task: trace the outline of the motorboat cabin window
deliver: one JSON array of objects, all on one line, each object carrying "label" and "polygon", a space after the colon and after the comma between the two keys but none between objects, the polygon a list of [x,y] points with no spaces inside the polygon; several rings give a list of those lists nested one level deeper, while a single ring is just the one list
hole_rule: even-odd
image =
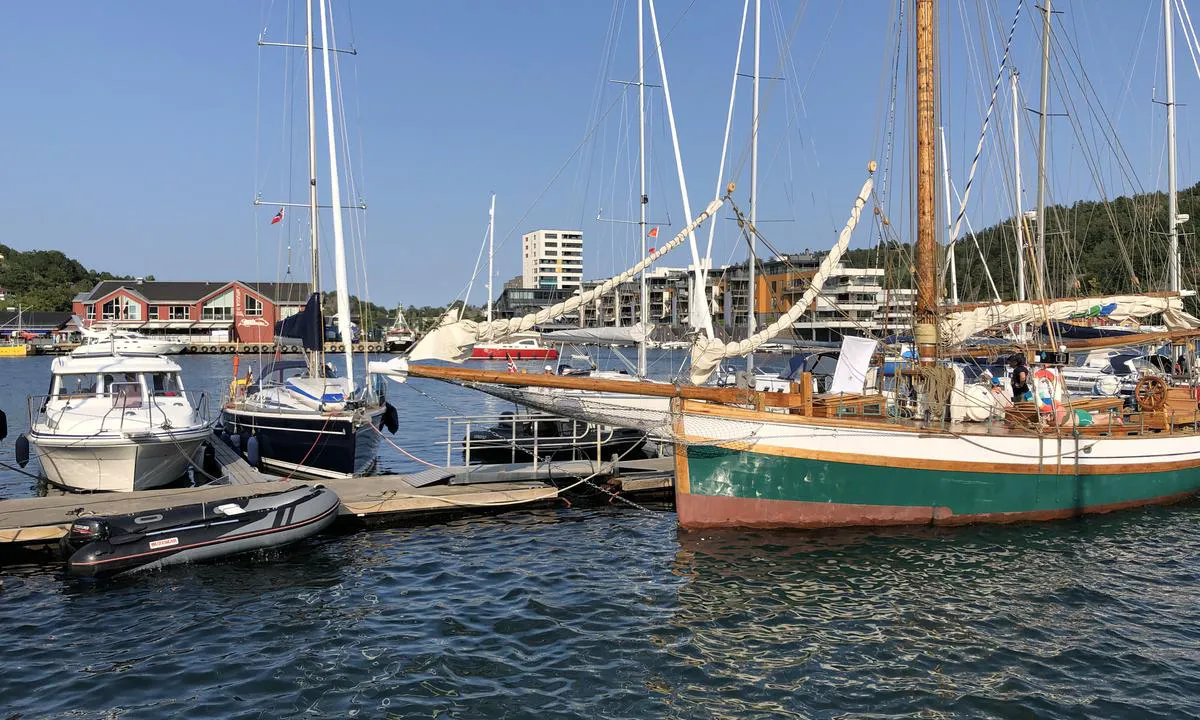
[{"label": "motorboat cabin window", "polygon": [[104,393],[113,396],[113,407],[130,408],[140,407],[143,395],[141,382],[137,373],[107,373],[103,375],[104,383]]},{"label": "motorboat cabin window", "polygon": [[233,291],[234,290],[230,289],[205,303],[202,310],[202,320],[233,320],[234,316]]},{"label": "motorboat cabin window", "polygon": [[157,396],[172,397],[181,395],[183,390],[178,373],[159,372],[151,374],[149,385],[153,396]]},{"label": "motorboat cabin window", "polygon": [[94,396],[97,392],[97,376],[92,374],[65,374],[55,376],[55,386],[53,392],[54,396],[75,397]]}]

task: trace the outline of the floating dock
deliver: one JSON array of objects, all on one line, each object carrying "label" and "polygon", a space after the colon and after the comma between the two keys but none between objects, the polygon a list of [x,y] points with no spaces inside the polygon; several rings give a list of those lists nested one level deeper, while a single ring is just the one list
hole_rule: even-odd
[{"label": "floating dock", "polygon": [[[532,464],[479,465],[431,468],[418,473],[381,475],[320,481],[340,497],[339,521],[345,524],[381,524],[421,515],[489,511],[556,501],[561,495],[561,488],[586,483],[613,495],[669,491],[674,477],[671,457],[618,463],[581,460]],[[211,442],[215,451],[218,480],[202,486],[117,493],[74,494],[61,492],[41,497],[0,500],[0,551],[36,550],[56,545],[78,517],[150,512],[181,505],[278,492],[308,484],[259,472],[227,445],[214,437]]]}]

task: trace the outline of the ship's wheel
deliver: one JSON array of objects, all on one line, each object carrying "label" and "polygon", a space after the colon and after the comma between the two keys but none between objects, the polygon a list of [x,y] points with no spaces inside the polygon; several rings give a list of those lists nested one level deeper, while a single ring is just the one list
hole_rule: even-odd
[{"label": "ship's wheel", "polygon": [[1166,382],[1161,377],[1150,375],[1139,380],[1134,389],[1134,397],[1141,411],[1156,411],[1165,404],[1167,388]]}]

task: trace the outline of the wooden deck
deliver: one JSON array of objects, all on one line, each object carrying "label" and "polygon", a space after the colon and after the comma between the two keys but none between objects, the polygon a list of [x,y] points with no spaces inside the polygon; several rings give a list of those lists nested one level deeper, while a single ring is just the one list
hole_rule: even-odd
[{"label": "wooden deck", "polygon": [[[341,500],[340,517],[354,521],[387,521],[416,514],[476,511],[507,508],[555,500],[560,494],[552,479],[591,477],[598,486],[606,482],[617,491],[628,493],[669,488],[673,481],[671,458],[627,461],[617,466],[610,462],[576,461],[532,464],[463,466],[431,469],[419,473],[383,475],[321,481],[323,485],[333,490]],[[220,480],[200,487],[164,489],[117,493],[77,494],[58,492],[42,497],[0,500],[0,548],[20,549],[54,544],[67,533],[72,522],[79,517],[151,512],[181,505],[278,492],[305,484],[259,472],[223,442],[213,439]]]}]

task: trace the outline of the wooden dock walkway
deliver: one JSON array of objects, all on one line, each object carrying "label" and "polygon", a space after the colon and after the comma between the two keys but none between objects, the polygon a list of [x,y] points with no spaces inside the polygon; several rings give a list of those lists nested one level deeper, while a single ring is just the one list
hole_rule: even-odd
[{"label": "wooden dock walkway", "polygon": [[[671,457],[613,463],[584,460],[529,464],[480,465],[431,468],[418,473],[382,475],[320,481],[341,499],[340,516],[346,520],[385,522],[416,514],[499,509],[550,501],[560,497],[557,483],[569,485],[581,478],[622,493],[670,490],[673,480],[673,466]],[[285,491],[305,483],[259,472],[227,445],[214,437],[212,443],[219,468],[218,481],[196,487],[159,489],[121,493],[78,494],[58,492],[42,497],[0,500],[0,548],[18,549],[55,544],[78,517],[149,512],[183,505]]]}]

